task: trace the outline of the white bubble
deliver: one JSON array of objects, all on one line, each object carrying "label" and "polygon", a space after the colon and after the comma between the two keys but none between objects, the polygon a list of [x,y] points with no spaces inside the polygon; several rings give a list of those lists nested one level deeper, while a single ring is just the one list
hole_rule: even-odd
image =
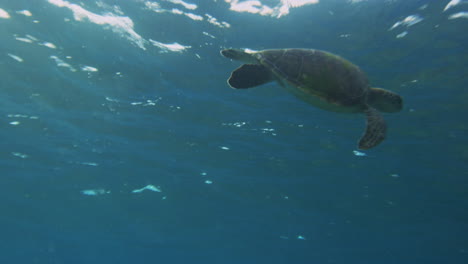
[{"label": "white bubble", "polygon": [[354,155],[359,156],[367,156],[367,154],[366,153],[355,150],[353,152]]},{"label": "white bubble", "polygon": [[405,31],[401,33],[396,36],[396,38],[401,38],[405,37],[408,33],[409,32]]},{"label": "white bubble", "polygon": [[112,192],[104,189],[88,189],[86,190],[82,190],[81,192],[83,195],[94,196],[106,194],[108,194]]},{"label": "white bubble", "polygon": [[0,18],[9,19],[10,17],[10,15],[5,10],[0,8]]},{"label": "white bubble", "polygon": [[40,43],[39,45],[47,47],[52,49],[56,49],[57,48],[53,43],[47,42],[42,42],[44,43]]},{"label": "white bubble", "polygon": [[11,154],[16,157],[22,158],[24,159],[30,157],[26,154],[21,153],[17,152],[12,152]]},{"label": "white bubble", "polygon": [[93,72],[97,72],[98,70],[97,68],[90,66],[82,66],[81,69],[82,71]]},{"label": "white bubble", "polygon": [[147,190],[155,192],[162,192],[159,186],[157,187],[153,185],[148,185],[140,189],[136,189],[131,192],[134,193],[140,193],[144,191],[145,190]]},{"label": "white bubble", "polygon": [[7,55],[15,60],[19,62],[23,62],[24,60],[20,57],[16,55],[8,53]]},{"label": "white bubble", "polygon": [[15,13],[30,17],[32,16],[32,13],[28,10],[20,10],[22,11],[18,11]]}]

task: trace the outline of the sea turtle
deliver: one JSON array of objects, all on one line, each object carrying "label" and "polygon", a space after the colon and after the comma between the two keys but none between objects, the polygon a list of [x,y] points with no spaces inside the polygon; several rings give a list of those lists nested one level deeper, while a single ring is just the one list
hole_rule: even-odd
[{"label": "sea turtle", "polygon": [[368,149],[374,147],[384,140],[387,128],[384,120],[379,112],[399,112],[402,108],[403,102],[402,97],[395,93],[381,88],[371,88],[364,73],[354,64],[338,56],[328,52],[311,49],[276,49],[256,51],[245,49],[225,49],[220,52],[225,57],[247,63],[234,70],[228,80],[228,84],[233,88],[240,89],[250,88],[270,82],[275,81],[301,99],[319,108],[331,111],[350,113],[365,113],[367,117],[367,128],[358,145],[359,149]]}]

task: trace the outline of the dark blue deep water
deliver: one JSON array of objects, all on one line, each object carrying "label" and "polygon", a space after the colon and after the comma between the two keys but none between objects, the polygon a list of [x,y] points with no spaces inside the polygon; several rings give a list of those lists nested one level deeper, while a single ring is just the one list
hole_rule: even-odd
[{"label": "dark blue deep water", "polygon": [[[379,0],[357,1],[335,0],[306,1],[268,0],[255,1],[231,0],[150,1],[140,0],[0,0],[0,237],[0,263],[74,264],[83,263],[220,263],[224,264],[347,263],[411,264],[416,263],[468,263],[468,3],[447,0]],[[220,57],[219,50],[230,47],[256,49],[301,47],[326,50],[343,56],[361,67],[367,74],[372,85],[389,89],[403,95],[405,104],[401,113],[383,114],[389,126],[388,138],[377,147],[363,152],[354,152],[365,125],[364,115],[327,112],[302,102],[274,83],[247,90],[233,90],[225,81],[240,63]]]}]

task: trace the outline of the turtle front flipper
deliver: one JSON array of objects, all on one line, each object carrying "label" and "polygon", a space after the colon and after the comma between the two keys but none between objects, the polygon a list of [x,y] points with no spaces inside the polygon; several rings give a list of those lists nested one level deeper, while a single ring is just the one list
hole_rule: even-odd
[{"label": "turtle front flipper", "polygon": [[369,149],[374,147],[380,143],[385,139],[387,127],[385,121],[381,115],[376,109],[370,107],[365,111],[367,118],[367,124],[365,133],[362,137],[359,142],[359,149],[364,149],[362,150]]},{"label": "turtle front flipper", "polygon": [[228,83],[232,88],[241,89],[251,88],[257,86],[273,81],[273,77],[271,71],[264,66],[257,64],[244,64],[232,72],[231,76],[228,80]]},{"label": "turtle front flipper", "polygon": [[389,113],[400,112],[403,106],[403,100],[401,96],[393,92],[380,88],[370,88],[367,100],[368,104],[380,111]]},{"label": "turtle front flipper", "polygon": [[258,61],[253,55],[245,50],[239,49],[225,49],[220,52],[222,56],[235,60],[241,61],[245,63],[257,63]]}]

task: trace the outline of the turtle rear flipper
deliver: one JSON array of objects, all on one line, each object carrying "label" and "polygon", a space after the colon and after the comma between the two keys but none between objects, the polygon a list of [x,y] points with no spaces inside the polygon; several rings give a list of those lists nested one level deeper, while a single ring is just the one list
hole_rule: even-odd
[{"label": "turtle rear flipper", "polygon": [[398,112],[402,109],[403,105],[403,100],[401,96],[393,92],[380,88],[370,88],[367,100],[370,105],[374,107],[380,111],[390,113],[394,112]]},{"label": "turtle rear flipper", "polygon": [[369,107],[365,112],[367,117],[367,125],[366,130],[359,142],[359,149],[369,149],[377,145],[385,139],[387,127],[385,121],[377,110],[373,108]]},{"label": "turtle rear flipper", "polygon": [[244,64],[232,72],[231,76],[228,80],[228,83],[232,88],[241,89],[251,88],[257,86],[273,81],[273,77],[270,70],[264,66],[256,64]]}]

